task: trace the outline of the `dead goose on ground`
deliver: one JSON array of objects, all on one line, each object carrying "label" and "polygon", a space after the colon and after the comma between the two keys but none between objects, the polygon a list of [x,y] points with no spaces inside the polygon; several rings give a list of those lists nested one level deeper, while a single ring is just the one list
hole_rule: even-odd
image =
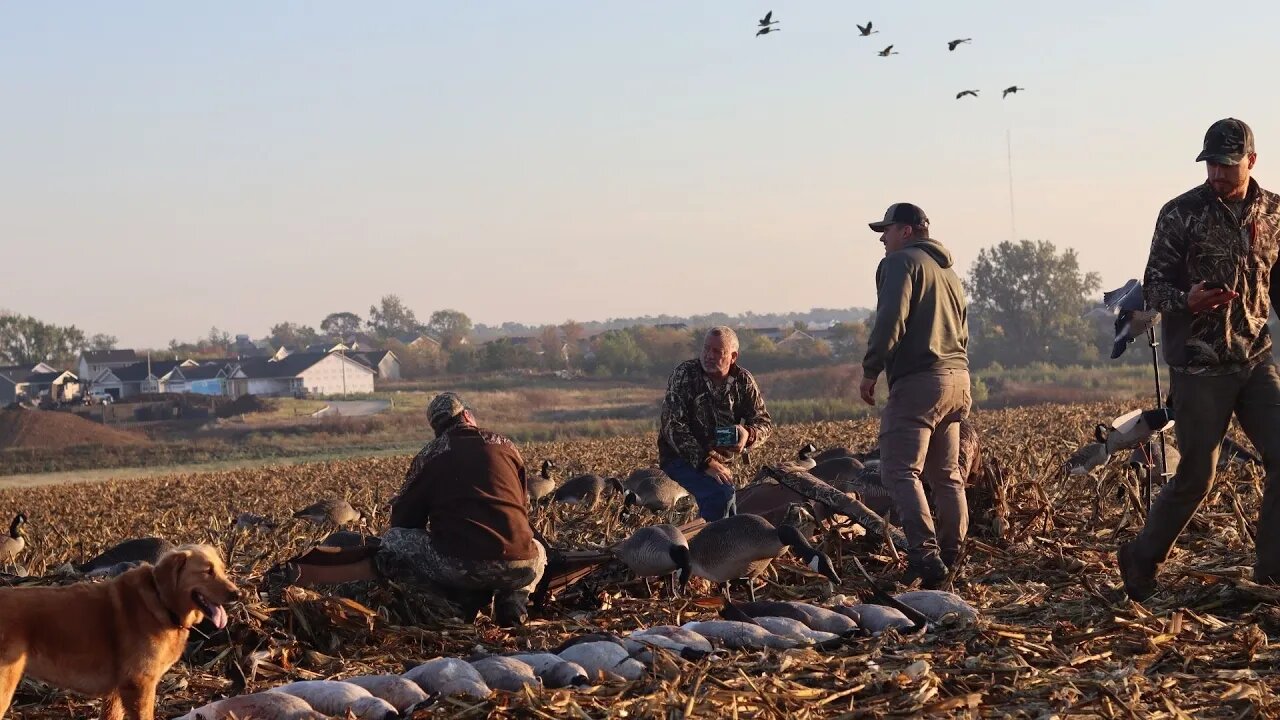
[{"label": "dead goose on ground", "polygon": [[479,699],[488,698],[492,693],[477,669],[459,658],[441,657],[422,663],[402,674],[402,676],[416,683],[430,695],[447,696],[459,695]]},{"label": "dead goose on ground", "polygon": [[692,631],[729,649],[790,649],[800,646],[798,642],[792,639],[774,634],[758,624],[727,620],[711,620],[707,621],[690,621],[680,627]]},{"label": "dead goose on ground", "polygon": [[553,689],[590,686],[590,679],[584,668],[576,663],[570,662],[557,655],[547,652],[541,653],[515,653],[508,656],[529,666],[541,680],[544,687]]},{"label": "dead goose on ground", "polygon": [[398,675],[367,675],[343,679],[346,682],[364,689],[374,696],[386,701],[402,714],[414,706],[427,701],[429,697],[418,684],[408,679]]},{"label": "dead goose on ground", "polygon": [[269,689],[267,692],[287,694],[302,699],[315,710],[330,716],[347,716],[350,712],[359,720],[389,720],[399,717],[399,711],[388,702],[371,694],[368,690],[348,682],[327,680],[304,680],[290,683]]},{"label": "dead goose on ground", "polygon": [[509,692],[522,692],[527,686],[535,691],[542,689],[542,681],[530,665],[515,657],[496,655],[476,659],[470,663],[480,674],[486,683],[491,689]]},{"label": "dead goose on ground", "polygon": [[305,701],[293,695],[269,692],[235,696],[206,704],[187,713],[175,720],[231,720],[235,718],[269,718],[273,720],[325,720],[328,716],[316,711]]},{"label": "dead goose on ground", "polygon": [[979,612],[957,594],[939,590],[918,590],[897,594],[893,599],[916,610],[925,616],[932,622],[942,622],[951,617],[955,617],[965,624],[972,624],[979,619]]},{"label": "dead goose on ground", "polygon": [[813,548],[794,526],[786,525],[775,527],[762,517],[754,515],[735,515],[708,524],[689,541],[691,563],[689,571],[681,570],[681,586],[686,587],[691,575],[719,583],[728,598],[728,585],[731,581],[743,578],[748,579],[748,590],[754,601],[754,589],[749,581],[764,571],[773,560],[789,549],[813,570],[822,574],[836,585],[841,581],[828,556]]},{"label": "dead goose on ground", "polygon": [[713,648],[709,640],[697,632],[673,625],[660,625],[636,630],[629,635],[629,639],[647,646],[659,647],[679,654],[684,659],[697,660],[711,653]]},{"label": "dead goose on ground", "polygon": [[745,603],[736,603],[737,607],[750,617],[767,616],[787,617],[804,623],[812,629],[842,636],[856,635],[859,630],[858,624],[851,618],[829,609],[807,603],[792,601],[758,601]]},{"label": "dead goose on ground", "polygon": [[260,531],[273,530],[279,526],[279,521],[269,517],[253,513],[243,512],[237,515],[233,524],[233,529],[238,532]]},{"label": "dead goose on ground", "polygon": [[824,645],[839,641],[841,637],[837,634],[814,630],[803,622],[789,617],[771,616],[759,616],[752,618],[757,624],[774,634],[794,640],[801,646]]},{"label": "dead goose on ground", "polygon": [[832,609],[836,612],[849,618],[856,622],[860,628],[871,634],[877,634],[889,628],[909,629],[915,624],[898,609],[888,606],[872,604],[835,604]]},{"label": "dead goose on ground", "polygon": [[574,644],[557,653],[562,659],[580,665],[593,681],[602,675],[606,677],[613,675],[628,681],[635,681],[644,676],[646,669],[642,663],[632,657],[626,648],[615,642],[601,640]]}]

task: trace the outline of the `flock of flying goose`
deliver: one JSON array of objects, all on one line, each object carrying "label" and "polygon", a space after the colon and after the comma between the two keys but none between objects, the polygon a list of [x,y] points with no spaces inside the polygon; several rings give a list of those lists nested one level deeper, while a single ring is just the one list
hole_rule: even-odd
[{"label": "flock of flying goose", "polygon": [[[769,11],[764,17],[758,20],[756,37],[780,31],[779,22],[773,19],[773,12]],[[873,29],[873,22],[869,21],[864,25],[856,24],[860,37],[867,37],[880,32]],[[972,38],[959,38],[946,42],[949,51],[954,52],[960,45],[972,42]],[[957,100],[967,97],[978,98],[980,90],[974,89],[968,89],[958,92],[955,97]],[[895,45],[891,44],[876,53],[879,57],[886,57],[901,54],[893,49]],[[1013,84],[1002,91],[1002,99],[1026,89]]]}]

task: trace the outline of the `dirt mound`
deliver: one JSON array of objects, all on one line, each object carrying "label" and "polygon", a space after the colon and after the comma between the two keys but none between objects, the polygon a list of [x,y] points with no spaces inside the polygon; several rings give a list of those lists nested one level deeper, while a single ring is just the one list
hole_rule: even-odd
[{"label": "dirt mound", "polygon": [[22,448],[60,449],[84,445],[94,445],[112,447],[147,445],[151,442],[143,436],[99,424],[66,412],[19,410],[0,410],[0,450]]}]

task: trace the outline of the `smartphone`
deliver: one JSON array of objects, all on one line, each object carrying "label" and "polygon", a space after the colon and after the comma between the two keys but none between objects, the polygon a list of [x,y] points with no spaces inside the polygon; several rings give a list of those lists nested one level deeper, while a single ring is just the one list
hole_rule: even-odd
[{"label": "smartphone", "polygon": [[1217,290],[1226,291],[1227,289],[1225,283],[1219,282],[1207,282],[1204,287],[1205,290]]},{"label": "smartphone", "polygon": [[718,447],[735,447],[738,443],[738,431],[736,426],[728,426],[726,427],[717,427],[715,430],[715,445]]}]

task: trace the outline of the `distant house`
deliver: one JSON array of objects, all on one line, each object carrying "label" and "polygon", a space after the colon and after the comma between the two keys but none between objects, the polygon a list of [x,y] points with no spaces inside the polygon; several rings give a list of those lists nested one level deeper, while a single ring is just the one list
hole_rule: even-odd
[{"label": "distant house", "polygon": [[37,399],[46,393],[54,402],[67,402],[79,395],[80,385],[78,377],[73,372],[58,370],[44,363],[39,363],[33,366],[8,366],[0,367],[0,406],[11,404],[20,398]]},{"label": "distant house", "polygon": [[307,346],[304,352],[309,353],[324,353],[350,350],[351,348],[341,341],[327,341],[329,342],[317,343]]},{"label": "distant house", "polygon": [[189,361],[177,366],[159,378],[159,391],[165,393],[188,393],[215,396],[224,396],[228,394],[228,381],[235,364],[219,361],[208,362],[197,364]]},{"label": "distant house", "polygon": [[260,357],[271,355],[270,351],[253,343],[248,335],[241,334],[236,336],[235,341],[230,347],[231,353],[241,358]]},{"label": "distant house", "polygon": [[291,354],[282,360],[255,358],[244,362],[235,367],[228,379],[228,394],[234,398],[248,394],[268,396],[311,394],[316,395],[337,395],[374,392],[375,370],[341,353],[317,352],[299,352]]},{"label": "distant house", "polygon": [[348,357],[369,367],[375,371],[377,379],[386,380],[401,380],[401,364],[398,358],[393,352],[386,350],[378,350],[367,352],[356,352],[346,353]]},{"label": "distant house", "polygon": [[[439,341],[427,335],[418,333],[403,333],[398,335],[394,336],[395,340],[410,348],[416,349],[429,347],[438,349],[442,346]],[[464,337],[463,344],[466,344]]]},{"label": "distant house", "polygon": [[770,327],[759,327],[755,328],[744,328],[746,330],[768,339],[773,342],[777,343],[783,340],[793,332],[792,328]]},{"label": "distant house", "polygon": [[370,352],[382,349],[382,344],[376,338],[364,333],[357,333],[342,339],[342,341],[350,350],[358,352]]},{"label": "distant house", "polygon": [[103,390],[117,400],[125,399],[142,394],[153,394],[162,392],[160,379],[184,363],[196,364],[190,360],[183,361],[161,360],[154,361],[142,360],[126,365],[102,370],[92,381],[92,387],[97,390]]},{"label": "distant house", "polygon": [[95,379],[102,370],[110,368],[120,368],[137,362],[139,359],[134,350],[130,349],[123,350],[85,351],[81,354],[78,363],[78,377],[88,380]]}]

